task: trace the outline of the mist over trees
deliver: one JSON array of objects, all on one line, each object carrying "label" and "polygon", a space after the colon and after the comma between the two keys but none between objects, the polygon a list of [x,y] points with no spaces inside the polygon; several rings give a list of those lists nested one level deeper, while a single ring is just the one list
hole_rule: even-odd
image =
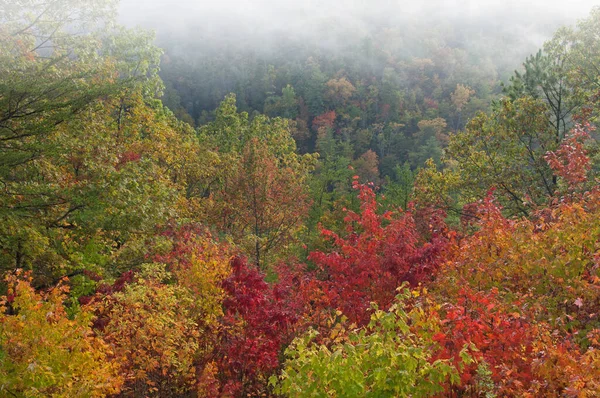
[{"label": "mist over trees", "polygon": [[[318,147],[320,122],[326,114],[334,120],[330,127],[336,140],[350,143],[354,150],[351,159],[363,165],[360,157],[377,155],[377,178],[393,177],[394,165],[408,163],[413,170],[432,157],[439,163],[448,135],[464,128],[466,122],[502,94],[502,86],[528,55],[535,52],[557,27],[585,13],[588,7],[535,4],[513,5],[490,2],[475,5],[468,2],[431,2],[421,5],[402,5],[392,1],[381,1],[368,5],[363,2],[277,2],[265,1],[249,3],[231,1],[222,3],[177,3],[172,9],[158,2],[148,6],[149,10],[141,14],[127,12],[136,2],[123,3],[121,20],[131,24],[138,23],[158,29],[157,43],[165,50],[160,73],[166,85],[164,103],[180,118],[199,126],[214,119],[213,111],[227,94],[234,92],[241,111],[284,117],[295,121],[295,138],[301,151],[312,152]],[[419,128],[419,123],[442,119],[447,124],[436,136]]]},{"label": "mist over trees", "polygon": [[600,154],[597,129],[600,111],[600,10],[584,3],[432,1],[413,5],[392,1],[308,1],[242,0],[158,2],[95,0],[0,0],[0,396],[18,397],[483,397],[595,397],[600,389]]}]

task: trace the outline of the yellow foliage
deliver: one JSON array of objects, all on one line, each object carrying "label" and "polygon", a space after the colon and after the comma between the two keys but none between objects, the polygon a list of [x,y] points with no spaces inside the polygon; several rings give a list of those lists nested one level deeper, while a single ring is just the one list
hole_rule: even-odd
[{"label": "yellow foliage", "polygon": [[73,319],[69,319],[63,305],[69,288],[63,282],[46,294],[37,294],[31,284],[31,277],[18,272],[6,278],[9,286],[8,294],[0,299],[0,395],[5,396],[9,395],[31,397],[101,397],[119,392],[123,381],[119,373],[119,365],[111,359],[112,355],[109,345],[94,336],[91,328],[92,314],[86,307],[75,315]]},{"label": "yellow foliage", "polygon": [[139,395],[153,395],[159,396],[171,393],[183,393],[192,389],[194,385],[195,373],[194,361],[198,346],[198,336],[197,325],[192,319],[189,309],[193,307],[193,299],[188,290],[180,286],[164,283],[170,276],[161,265],[145,265],[141,276],[133,283],[126,286],[124,290],[107,297],[97,304],[97,309],[107,321],[99,334],[114,347],[115,358],[123,365],[121,369],[126,380],[124,389]]},{"label": "yellow foliage", "polygon": [[207,329],[216,325],[219,317],[223,315],[222,308],[222,303],[225,293],[220,283],[230,274],[229,257],[219,246],[209,240],[209,238],[204,239],[199,236],[195,241],[196,247],[196,253],[192,253],[189,263],[184,266],[175,266],[173,272],[177,278],[179,285],[188,289],[192,294],[194,301],[194,309],[197,313],[197,317]]}]

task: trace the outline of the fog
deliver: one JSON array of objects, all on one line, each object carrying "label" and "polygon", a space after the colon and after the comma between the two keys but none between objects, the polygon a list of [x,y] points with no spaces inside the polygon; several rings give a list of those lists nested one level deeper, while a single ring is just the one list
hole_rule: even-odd
[{"label": "fog", "polygon": [[445,40],[445,46],[463,48],[473,54],[489,57],[501,73],[503,69],[512,70],[519,65],[526,56],[536,51],[559,26],[575,24],[578,19],[586,17],[597,2],[589,0],[556,1],[490,0],[428,0],[423,2],[400,0],[216,0],[122,0],[119,10],[120,22],[128,26],[139,26],[156,31],[158,44],[172,56],[204,56],[208,54],[275,53],[285,56],[299,46],[308,49],[323,49],[334,52],[367,38],[377,41],[382,38],[392,44],[394,55],[419,56],[420,39],[432,38],[431,31],[436,31],[437,40]]},{"label": "fog", "polygon": [[458,29],[476,26],[491,28],[504,32],[510,31],[527,36],[527,40],[539,47],[558,26],[573,24],[578,19],[586,16],[597,1],[583,0],[558,1],[488,0],[483,1],[469,0],[429,0],[424,2],[396,0],[181,0],[122,0],[120,7],[120,21],[129,27],[137,25],[155,30],[159,39],[167,37],[177,38],[193,36],[197,38],[233,37],[262,39],[271,34],[276,34],[287,37],[306,37],[318,32],[327,33],[327,27],[347,29],[355,34],[367,34],[377,28],[397,28],[407,24],[440,23],[451,24]]},{"label": "fog", "polygon": [[[244,109],[263,111],[267,92],[278,92],[289,83],[305,96],[313,58],[318,66],[315,73],[324,73],[324,78],[346,75],[355,83],[363,79],[393,79],[403,92],[410,92],[414,77],[406,66],[433,63],[437,69],[430,75],[438,74],[444,81],[443,88],[445,95],[459,83],[475,88],[479,96],[487,99],[490,92],[497,93],[501,91],[500,83],[508,81],[515,69],[519,69],[527,56],[536,52],[560,26],[575,24],[578,19],[585,18],[596,3],[589,0],[556,1],[490,0],[432,0],[424,1],[386,0],[182,0],[121,0],[119,21],[128,27],[138,26],[155,30],[158,44],[165,52],[161,75],[174,94],[164,101],[173,109],[183,105],[195,121],[200,120],[202,112],[214,109],[228,92],[237,92]],[[258,88],[258,81],[268,81],[276,79],[267,89]],[[271,64],[275,70],[272,76],[268,68]]]}]

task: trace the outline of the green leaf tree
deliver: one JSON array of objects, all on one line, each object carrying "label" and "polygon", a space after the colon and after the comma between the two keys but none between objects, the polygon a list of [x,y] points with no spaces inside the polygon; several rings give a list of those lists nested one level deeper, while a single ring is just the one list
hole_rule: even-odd
[{"label": "green leaf tree", "polygon": [[277,386],[277,391],[293,397],[326,397],[330,396],[343,397],[376,397],[399,396],[425,397],[443,393],[446,382],[455,383],[459,381],[458,371],[446,360],[432,360],[432,337],[437,328],[435,319],[427,316],[423,309],[416,307],[407,313],[404,302],[412,295],[405,287],[397,298],[397,302],[386,312],[376,308],[367,327],[348,331],[342,323],[333,328],[331,335],[332,345],[317,344],[313,341],[317,333],[313,331],[302,337],[297,338],[286,351],[288,359],[279,379],[272,377],[270,382]]}]

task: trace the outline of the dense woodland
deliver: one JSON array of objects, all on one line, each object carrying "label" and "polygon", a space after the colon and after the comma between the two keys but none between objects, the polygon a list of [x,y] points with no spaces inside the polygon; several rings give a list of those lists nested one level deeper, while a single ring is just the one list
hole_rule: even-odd
[{"label": "dense woodland", "polygon": [[150,32],[117,25],[115,3],[103,0],[26,0],[0,3],[0,274],[0,397],[245,397],[249,396],[380,397],[600,397],[600,155],[596,130],[600,108],[600,7],[574,26],[561,28],[540,49],[513,66],[502,61],[512,35],[489,44],[443,25],[414,36],[383,26],[334,48],[304,40],[282,40],[263,52],[237,44],[226,48],[189,42],[161,50]]}]

